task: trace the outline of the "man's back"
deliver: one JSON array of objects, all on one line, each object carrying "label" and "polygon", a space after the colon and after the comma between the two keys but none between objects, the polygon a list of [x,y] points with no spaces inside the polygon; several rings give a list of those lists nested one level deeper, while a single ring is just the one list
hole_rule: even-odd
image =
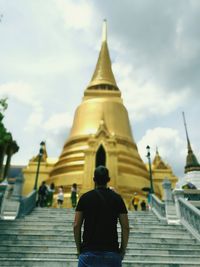
[{"label": "man's back", "polygon": [[127,211],[123,201],[121,197],[117,194],[108,188],[99,188],[88,192],[82,196],[78,204],[76,211],[80,211],[83,212],[84,228],[83,241],[81,251],[114,251],[118,252],[119,248],[117,230],[117,221],[119,214],[123,213],[127,213]]},{"label": "man's back", "polygon": [[[96,189],[83,194],[79,200],[75,213],[74,226],[74,236],[79,257],[78,267],[101,267],[106,266],[117,267],[121,267],[121,263],[125,253],[128,242],[129,230],[129,226],[127,212],[125,205],[121,197],[116,193],[108,188],[107,189],[107,184],[110,180],[108,169],[104,166],[99,166],[94,170],[94,180]],[[121,243],[119,248],[117,232],[117,222],[119,218],[120,228],[121,226]],[[81,237],[81,228],[84,223],[83,241]]]}]

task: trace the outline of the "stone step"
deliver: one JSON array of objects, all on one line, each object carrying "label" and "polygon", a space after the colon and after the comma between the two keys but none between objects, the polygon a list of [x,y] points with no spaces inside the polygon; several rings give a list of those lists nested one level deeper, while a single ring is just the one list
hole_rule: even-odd
[{"label": "stone step", "polygon": [[[1,244],[3,249],[7,246],[10,247],[14,246],[25,247],[30,247],[28,246],[35,247],[39,247],[43,246],[48,247],[52,247],[54,248],[55,246],[60,249],[65,248],[70,248],[70,246],[73,250],[75,247],[75,243],[71,241],[67,240],[62,241],[50,240],[39,240],[1,240]],[[136,242],[133,240],[134,241],[129,241],[128,248],[128,249],[133,250],[139,249],[146,250],[151,249],[156,251],[160,249],[171,250],[177,249],[182,250],[187,250],[188,248],[188,244],[184,244],[180,243],[180,248],[176,242],[172,243],[169,242],[167,243],[154,242],[154,243],[149,242],[149,243]],[[199,243],[190,243],[189,246],[190,250],[196,250],[200,249]]]},{"label": "stone step", "polygon": [[[35,212],[31,213],[31,215],[24,216],[27,217],[33,216],[36,217],[50,217],[55,216],[53,217],[60,216],[66,216],[70,218],[74,218],[75,213],[67,213],[69,212],[63,213],[65,212],[61,213],[59,212],[55,213],[57,212],[51,213],[42,212],[34,213]],[[149,216],[133,216],[128,214],[128,218],[132,220],[145,220],[143,221],[147,220],[148,221],[153,220],[158,221],[158,219],[155,215]]]},{"label": "stone step", "polygon": [[[166,261],[169,263],[177,261],[182,262],[180,261],[191,263],[191,262],[200,264],[200,255],[164,255],[160,252],[159,255],[154,255],[145,253],[133,254],[128,254],[128,252],[125,256],[124,260],[132,261],[133,260],[142,261],[152,261],[157,262],[162,261]],[[30,258],[35,259],[39,258],[54,259],[77,259],[77,257],[75,253],[74,254],[69,252],[61,253],[62,252],[57,253],[43,252],[39,252],[35,253],[35,252],[30,253],[18,252],[0,252],[0,259],[5,258]]]},{"label": "stone step", "polygon": [[[29,215],[15,221],[0,221],[0,266],[43,267],[59,267],[63,266],[68,267],[77,267],[76,250],[73,233],[74,210],[64,209],[38,208]],[[160,222],[154,214],[151,212],[131,212],[128,214],[131,227],[127,253],[123,262],[123,267],[146,267],[159,267],[188,267],[192,266],[195,267],[200,266],[200,243],[195,239],[180,225],[169,225]],[[120,241],[120,227],[119,229],[119,243]]]},{"label": "stone step", "polygon": [[[8,221],[4,221],[2,224],[0,221],[0,229],[4,230],[9,229],[39,229],[43,230],[44,228],[47,230],[56,229],[60,230],[64,229],[67,231],[68,229],[68,231],[73,229],[73,223],[71,222],[64,222],[59,223],[51,222],[45,223],[47,222],[37,222],[33,223],[31,222],[19,222],[10,221],[8,225]],[[130,232],[158,232],[168,232],[187,233],[187,231],[181,226],[176,228],[174,225],[160,226],[151,226],[153,225],[146,226],[142,226],[130,225]],[[120,232],[120,227],[118,224],[118,229]]]},{"label": "stone step", "polygon": [[[73,224],[74,220],[70,220],[66,218],[67,219],[63,219],[57,218],[59,219],[53,218],[40,219],[28,218],[26,216],[26,218],[22,220],[24,221],[20,221],[20,224],[34,224],[36,225],[41,223],[42,224],[60,224]],[[160,222],[146,222],[136,223],[129,221],[131,227],[150,227],[158,227],[159,224],[162,227],[166,225],[162,224],[158,223]],[[7,221],[2,220],[1,222],[0,220],[0,225],[6,223]],[[16,223],[13,221],[9,221],[14,224]],[[170,226],[173,228],[174,226],[175,225]]]},{"label": "stone step", "polygon": [[[34,245],[21,245],[15,246],[11,244],[12,245],[6,245],[2,247],[0,247],[0,252],[2,256],[2,252],[7,253],[7,252],[12,253],[21,253],[19,252],[28,253],[39,253],[47,252],[50,253],[71,253],[76,254],[76,248],[74,244],[70,246],[52,246],[46,245],[48,246]],[[131,255],[140,255],[138,254],[147,255],[145,254],[152,255],[182,255],[200,255],[200,248],[193,248],[193,247],[189,249],[187,248],[184,249],[180,248],[176,248],[172,249],[170,246],[168,249],[164,249],[158,248],[155,251],[155,248],[149,248],[141,249],[137,248],[137,246],[133,247],[128,246],[130,247],[127,249],[127,253]]]},{"label": "stone step", "polygon": [[[61,223],[63,224],[44,224],[33,224],[29,223],[29,224],[24,223],[22,224],[13,224],[9,225],[4,224],[0,224],[0,229],[3,230],[19,231],[21,230],[32,231],[30,230],[37,231],[64,231],[69,232],[73,231],[73,224]],[[181,228],[175,229],[176,228],[164,227],[160,227],[154,228],[148,227],[130,227],[130,233],[169,233],[188,234],[188,233],[185,229]],[[118,225],[118,233],[120,233],[121,229]]]},{"label": "stone step", "polygon": [[[24,267],[77,267],[77,260],[73,260],[71,259],[67,260],[61,259],[23,259],[14,258],[12,259],[6,258],[2,259],[1,260],[1,266],[3,267],[12,266],[19,267],[17,266]],[[182,261],[180,262],[174,261],[176,262],[159,261],[161,262],[143,261],[138,261],[136,260],[132,261],[124,260],[123,263],[123,267],[155,267],[200,267],[199,263],[190,263]]]},{"label": "stone step", "polygon": [[[47,241],[53,240],[51,241],[63,241],[63,243],[68,242],[74,242],[74,240],[73,235],[69,236],[64,234],[57,236],[59,235],[50,235],[34,234],[36,235],[29,234],[23,235],[25,234],[15,235],[11,234],[7,235],[0,233],[0,239],[1,241],[6,239],[9,240],[20,240],[20,242],[24,240],[34,241],[39,239],[42,245],[45,239]],[[172,237],[168,237],[162,238],[154,237],[150,238],[145,236],[146,237],[140,238],[142,237],[131,237],[130,235],[129,242],[129,243],[133,242],[138,243],[144,243],[148,244],[152,242],[160,244],[161,243],[176,243],[177,245],[181,245],[184,241],[184,244],[199,244],[198,240],[181,237],[183,238],[176,238],[176,236]],[[119,241],[120,243],[120,238]]]},{"label": "stone step", "polygon": [[[36,227],[43,226],[49,226],[68,227],[73,225],[73,221],[65,220],[58,222],[54,220],[48,221],[41,221],[21,220],[9,221],[9,225],[8,222],[3,220],[1,221],[0,222],[0,228],[6,228],[14,226],[19,227],[26,227],[32,226]],[[148,224],[132,224],[132,222],[130,222],[130,228],[134,230],[142,229],[151,230],[157,229],[158,231],[159,229],[166,230],[173,230],[177,231],[178,230],[182,230],[186,231],[184,227],[181,225],[168,225]]]},{"label": "stone step", "polygon": [[[73,210],[67,209],[47,209],[41,208],[43,209],[36,209],[31,213],[31,217],[33,215],[45,215],[47,216],[49,214],[55,215],[60,214],[66,214],[74,216],[75,212]],[[145,219],[153,218],[158,220],[154,213],[152,212],[143,212],[145,213],[137,212],[129,212],[128,214],[129,218],[147,218]]]},{"label": "stone step", "polygon": [[[57,230],[51,230],[53,231],[46,230],[44,231],[38,230],[31,231],[22,229],[20,230],[12,230],[8,229],[10,230],[5,230],[2,232],[0,232],[0,240],[1,240],[7,237],[10,238],[14,237],[36,239],[34,238],[41,239],[47,239],[62,240],[63,238],[68,239],[73,239],[74,236],[73,231],[66,232],[68,231],[64,230],[65,231]],[[169,240],[181,241],[196,240],[189,233],[179,234],[174,233],[170,234],[160,233],[153,233],[135,232],[131,232],[129,236],[129,240],[135,239],[135,240],[139,239],[143,239],[143,241],[148,240],[150,239],[148,238],[157,239],[161,241],[166,239]],[[120,237],[120,232],[119,234],[119,239]]]},{"label": "stone step", "polygon": [[[35,227],[31,226],[30,227],[18,228],[19,227],[13,228],[1,228],[1,230],[0,236],[2,235],[1,234],[16,235],[22,235],[20,234],[27,235],[54,235],[52,236],[59,235],[69,236],[73,236],[73,230],[72,225],[70,228],[54,226],[55,227],[46,227],[48,228],[43,227],[39,229]],[[130,237],[142,237],[140,238],[147,237],[154,237],[161,238],[170,237],[183,238],[181,237],[188,238],[192,238],[192,236],[187,232],[181,230],[179,231],[163,230],[151,232],[142,230],[130,230],[129,238]],[[120,235],[121,234],[121,230],[119,228],[118,234]]]},{"label": "stone step", "polygon": [[[37,213],[73,213],[74,215],[75,211],[74,209],[62,208],[42,208],[38,207],[33,210],[32,214]],[[155,214],[151,211],[128,211],[128,215],[130,216],[145,217],[150,216],[155,217]]]}]

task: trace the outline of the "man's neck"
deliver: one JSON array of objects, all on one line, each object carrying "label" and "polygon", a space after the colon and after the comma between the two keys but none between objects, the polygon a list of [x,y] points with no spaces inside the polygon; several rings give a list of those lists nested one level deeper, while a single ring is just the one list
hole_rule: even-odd
[{"label": "man's neck", "polygon": [[96,189],[102,189],[100,188],[106,189],[107,187],[107,185],[96,185]]}]

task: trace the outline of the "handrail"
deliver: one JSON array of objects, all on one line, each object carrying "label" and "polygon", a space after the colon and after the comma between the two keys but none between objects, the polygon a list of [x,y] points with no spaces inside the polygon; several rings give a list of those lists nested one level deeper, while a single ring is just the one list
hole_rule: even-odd
[{"label": "handrail", "polygon": [[184,194],[184,197],[188,199],[189,200],[195,201],[199,201],[200,199],[200,190],[196,189],[185,189],[183,190]]},{"label": "handrail", "polygon": [[31,212],[36,206],[36,198],[37,192],[38,191],[34,190],[26,197],[23,197],[20,202],[20,210],[18,216],[19,217],[24,216],[30,213],[31,213]]},{"label": "handrail", "polygon": [[199,210],[186,200],[182,198],[179,198],[178,201],[179,205],[180,217],[182,223],[199,241],[200,239],[200,210]]},{"label": "handrail", "polygon": [[0,211],[1,209],[1,205],[3,201],[3,194],[4,193],[0,192]]},{"label": "handrail", "polygon": [[152,194],[151,197],[151,204],[153,212],[157,215],[158,218],[162,220],[166,220],[166,214],[165,203],[162,202],[156,195]]}]

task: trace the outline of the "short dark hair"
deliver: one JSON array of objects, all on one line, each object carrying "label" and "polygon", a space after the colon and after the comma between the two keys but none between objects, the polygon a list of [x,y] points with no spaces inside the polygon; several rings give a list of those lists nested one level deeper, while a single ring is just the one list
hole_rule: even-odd
[{"label": "short dark hair", "polygon": [[100,165],[97,167],[96,168],[94,172],[94,177],[93,179],[97,185],[105,185],[110,181],[109,172],[107,168],[104,166]]}]

